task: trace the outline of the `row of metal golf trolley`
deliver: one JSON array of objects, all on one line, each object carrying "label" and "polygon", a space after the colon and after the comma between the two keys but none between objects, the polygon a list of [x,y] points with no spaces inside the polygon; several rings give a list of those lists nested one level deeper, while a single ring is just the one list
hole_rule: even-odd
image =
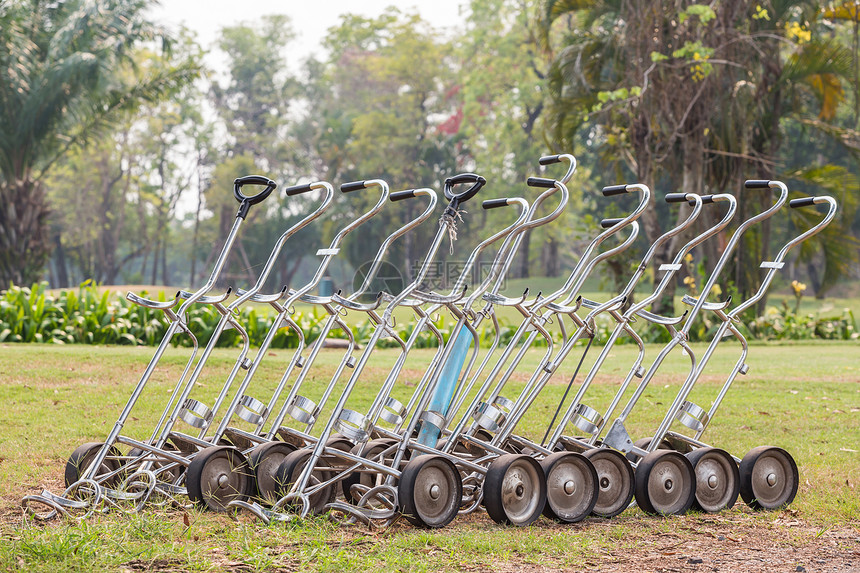
[{"label": "row of metal golf trolley", "polygon": [[[609,186],[601,192],[607,199],[630,194],[639,200],[625,217],[602,220],[563,285],[553,292],[508,297],[499,293],[525,233],[559,218],[569,201],[568,183],[577,168],[574,156],[563,154],[539,158],[547,169],[568,168],[560,179],[528,178],[534,200],[514,197],[483,200],[483,209],[511,208],[510,225],[478,240],[449,292],[435,292],[423,287],[443,245],[454,242],[465,206],[487,182],[480,175],[464,173],[445,180],[443,215],[436,215],[438,194],[428,187],[391,193],[385,181],[374,179],[343,184],[340,192],[373,193],[379,201],[337,233],[329,246],[318,249],[319,266],[309,283],[270,294],[261,292],[282,251],[289,253],[291,236],[327,212],[335,199],[335,187],[323,181],[285,188],[286,197],[309,193],[317,206],[279,237],[255,284],[246,289],[212,294],[250,208],[266,200],[278,185],[256,174],[235,179],[233,192],[240,208],[206,284],[194,292],[179,291],[173,300],[157,301],[128,293],[129,301],[163,312],[170,326],[105,441],[81,444],[65,464],[66,491],[25,496],[21,505],[35,517],[47,519],[59,514],[80,517],[111,510],[130,512],[154,505],[194,503],[209,510],[245,509],[267,522],[324,513],[344,521],[384,525],[402,516],[420,527],[442,527],[459,515],[484,509],[495,522],[524,526],[543,516],[571,524],[591,515],[611,517],[634,505],[651,514],[680,514],[693,507],[713,513],[733,506],[739,494],[752,507],[770,509],[790,504],[798,489],[798,469],[790,454],[779,447],[756,446],[740,459],[702,439],[737,374],[747,374],[747,343],[738,328],[739,316],[762,297],[791,249],[831,222],[838,206],[829,195],[790,200],[790,208],[827,204],[827,211],[816,225],[789,241],[772,260],[760,263],[764,273],[759,290],[744,302],[706,300],[747,229],[781,211],[789,196],[782,181],[747,180],[744,188],[773,195],[769,208],[735,225],[698,297],[685,296],[686,313],[673,318],[646,311],[678,277],[686,256],[701,243],[722,236],[738,210],[733,194],[670,193],[664,199],[682,206],[676,226],[654,240],[622,291],[604,301],[588,301],[579,292],[600,263],[626,250],[639,236],[638,219],[654,200],[645,184]],[[424,211],[384,239],[360,286],[352,294],[312,295],[346,238],[392,202],[419,201]],[[130,438],[125,427],[166,350],[178,336],[190,338],[189,357],[149,438]],[[437,227],[423,260],[401,292],[368,292],[391,244],[426,221]],[[626,426],[638,410],[654,411],[641,397],[667,357],[676,349],[690,359],[689,371],[658,426],[644,436],[632,436]],[[243,339],[234,363],[211,406],[193,397],[223,330],[235,329]],[[734,338],[739,357],[715,396],[697,394],[709,407],[691,402],[690,394],[722,339]],[[621,336],[630,338],[639,350],[608,404],[591,386]],[[271,395],[262,396],[260,368],[279,329],[293,329],[299,341]],[[688,240],[658,272],[652,293],[631,297],[654,257],[686,237],[704,209],[718,209],[713,225]],[[364,380],[382,339],[395,342],[396,360],[381,382],[374,381],[371,406],[361,408],[353,390]],[[341,358],[321,392],[308,380],[329,334],[339,330],[347,341]],[[237,308],[251,302],[271,305],[271,328],[254,354]],[[212,305],[221,318],[202,350],[186,317],[191,305]],[[317,306],[327,317],[311,345],[294,319],[295,303]],[[555,412],[542,439],[526,436],[521,423],[532,407],[552,401]],[[636,322],[654,323],[668,330],[671,339],[645,362],[645,344],[636,329]],[[704,312],[718,325],[704,353],[697,358],[688,342],[690,330]],[[428,365],[425,352],[420,379],[405,375],[416,340],[429,334],[436,344]],[[578,373],[594,339],[599,315],[609,316],[613,328],[587,373]],[[346,320],[347,312],[373,324],[371,338],[360,348]],[[556,373],[570,375],[570,384],[558,404],[543,391]],[[497,313],[506,307],[521,319],[514,333],[503,342]],[[395,330],[394,309],[414,313],[415,327],[407,337]],[[456,321],[446,338],[432,318],[444,310]],[[478,260],[493,260],[479,284],[467,284]],[[482,324],[495,338],[478,336]],[[568,359],[575,346],[582,357]]]}]

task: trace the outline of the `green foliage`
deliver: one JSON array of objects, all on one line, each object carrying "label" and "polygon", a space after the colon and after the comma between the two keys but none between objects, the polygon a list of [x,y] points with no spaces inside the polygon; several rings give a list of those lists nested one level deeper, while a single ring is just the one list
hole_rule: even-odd
[{"label": "green foliage", "polygon": [[71,0],[66,2],[20,1],[5,3],[0,15],[0,90],[0,202],[10,207],[0,211],[0,284],[29,281],[39,276],[53,244],[48,237],[48,209],[42,182],[47,172],[69,149],[103,135],[126,113],[143,103],[163,100],[197,76],[197,65],[187,61],[168,65],[155,65],[159,59],[151,54],[144,66],[135,60],[144,44],[154,45],[158,41],[169,53],[170,38],[147,19],[148,0],[83,1]]},{"label": "green foliage", "polygon": [[[76,290],[64,290],[55,295],[47,291],[47,283],[34,284],[31,288],[14,286],[0,294],[0,342],[72,344],[98,344],[154,346],[160,343],[169,324],[161,312],[136,305],[108,291],[102,291],[88,280]],[[748,316],[743,321],[750,337],[761,340],[858,339],[857,325],[852,311],[846,308],[840,315],[801,314],[784,301],[781,307],[769,307],[761,317]],[[259,347],[271,327],[274,314],[249,306],[241,310],[238,319],[248,333],[252,347]],[[188,324],[202,346],[208,343],[221,316],[207,304],[191,307],[186,315]],[[304,333],[306,345],[313,343],[319,336],[328,315],[314,308],[307,312],[297,311],[290,316]],[[646,343],[664,343],[671,337],[665,328],[640,320],[633,327]],[[690,331],[690,339],[697,342],[710,341],[719,324],[705,315]],[[273,338],[272,348],[296,348],[299,337],[292,328],[282,327]],[[365,344],[370,338],[375,327],[367,320],[348,322],[352,335],[358,344]],[[604,345],[616,324],[607,314],[596,319],[595,343]],[[504,346],[510,342],[519,324],[500,317],[499,322],[500,344]],[[491,323],[487,320],[478,328],[480,346],[485,349],[491,345],[496,333]],[[227,329],[219,337],[217,347],[238,347],[242,337],[233,329]],[[432,322],[445,341],[449,339],[455,323],[452,319],[439,316]],[[414,348],[437,348],[438,340],[434,333],[425,329],[417,338]],[[402,340],[408,340],[417,324],[414,320],[395,324],[395,330]],[[394,348],[399,345],[393,338],[384,338],[378,343],[381,348]],[[333,328],[327,337],[345,339],[348,334]],[[191,345],[189,337],[178,336],[172,341],[176,345]],[[561,344],[561,331],[553,331],[554,343]],[[538,336],[533,345],[542,348],[547,342]],[[617,344],[632,343],[631,338],[622,336]],[[157,299],[165,300],[163,291]]]},{"label": "green foliage", "polygon": [[809,339],[848,340],[857,340],[860,336],[857,330],[855,318],[852,311],[846,308],[838,315],[821,316],[817,313],[801,314],[792,309],[787,300],[783,300],[780,306],[767,307],[764,314],[747,323],[750,332],[756,339],[777,340],[805,340]]}]

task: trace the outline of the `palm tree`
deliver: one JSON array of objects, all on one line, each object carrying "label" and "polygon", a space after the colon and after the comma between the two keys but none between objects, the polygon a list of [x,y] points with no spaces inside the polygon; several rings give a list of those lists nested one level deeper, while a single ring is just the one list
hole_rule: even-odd
[{"label": "palm tree", "polygon": [[145,101],[156,101],[197,76],[197,66],[189,62],[166,66],[136,65],[133,57],[143,44],[169,51],[169,37],[145,18],[149,0],[70,0],[58,2],[13,0],[0,6],[0,287],[37,280],[51,251],[47,222],[50,211],[43,184],[47,172],[66,151],[102,133],[124,113]]}]

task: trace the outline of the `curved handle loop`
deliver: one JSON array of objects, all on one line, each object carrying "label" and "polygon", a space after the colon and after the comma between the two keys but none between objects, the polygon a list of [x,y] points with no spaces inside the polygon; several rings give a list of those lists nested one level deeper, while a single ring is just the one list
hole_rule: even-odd
[{"label": "curved handle loop", "polygon": [[[234,197],[240,204],[239,211],[237,217],[245,218],[250,207],[259,203],[266,199],[277,186],[276,182],[264,176],[258,175],[248,175],[234,179]],[[241,192],[241,188],[245,185],[263,185],[267,187],[258,194],[252,196],[248,196]]]},{"label": "curved handle loop", "polygon": [[[467,201],[476,195],[479,190],[486,184],[486,179],[479,175],[472,173],[461,173],[445,180],[443,189],[444,195],[449,201],[454,202],[458,205]],[[462,193],[456,194],[453,191],[453,186],[470,183],[473,185]]]}]

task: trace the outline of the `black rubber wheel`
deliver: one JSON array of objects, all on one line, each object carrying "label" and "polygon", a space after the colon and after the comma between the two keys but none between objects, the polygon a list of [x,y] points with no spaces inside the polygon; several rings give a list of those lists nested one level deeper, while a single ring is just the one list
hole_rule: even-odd
[{"label": "black rubber wheel", "polygon": [[715,513],[733,507],[737,500],[740,489],[740,479],[738,465],[729,453],[719,448],[706,447],[685,454],[693,467],[696,475],[696,491],[693,507],[704,512]]},{"label": "black rubber wheel", "polygon": [[280,487],[276,480],[277,472],[280,465],[287,456],[297,449],[293,444],[280,441],[275,441],[258,445],[248,454],[248,463],[254,477],[255,489],[255,494],[258,499],[269,504],[274,503],[280,496]]},{"label": "black rubber wheel", "polygon": [[739,466],[740,484],[740,494],[743,499],[751,508],[759,510],[773,510],[789,505],[795,498],[799,484],[799,474],[797,466],[791,455],[782,448],[769,446],[759,446],[749,451],[741,461]]},{"label": "black rubber wheel", "polygon": [[[310,460],[313,450],[308,448],[304,448],[295,451],[286,456],[277,471],[276,480],[280,487],[278,495],[282,496],[288,493],[291,487],[299,478],[304,468]],[[319,514],[325,511],[325,506],[334,501],[336,494],[336,488],[333,483],[310,495],[311,514]],[[314,486],[330,479],[331,475],[328,462],[320,458],[312,472],[307,485]]]},{"label": "black rubber wheel", "polygon": [[575,523],[590,515],[598,499],[599,489],[597,472],[590,460],[581,454],[573,452],[557,452],[544,458],[540,463],[544,471],[547,485],[547,499],[543,512],[544,516],[566,523]]},{"label": "black rubber wheel", "polygon": [[637,466],[635,474],[635,494],[637,505],[644,511],[651,514],[670,515],[682,514],[689,510],[695,498],[696,486],[696,474],[690,461],[681,453],[669,450],[656,450],[643,458]]},{"label": "black rubber wheel", "polygon": [[498,523],[506,523],[518,526],[528,526],[539,518],[546,504],[547,486],[544,472],[537,460],[526,455],[506,454],[495,459],[488,468],[484,484],[484,504],[490,517]]},{"label": "black rubber wheel", "polygon": [[[103,442],[89,442],[81,445],[73,451],[66,464],[64,474],[65,483],[67,487],[80,480],[83,473],[94,459],[103,446]],[[116,458],[122,455],[115,446],[111,446],[105,459],[95,473],[94,479],[109,487],[117,485],[124,477],[122,472],[118,473],[102,482],[99,477],[119,469],[122,462]]]},{"label": "black rubber wheel", "polygon": [[226,511],[229,503],[233,501],[245,501],[253,494],[254,480],[246,458],[241,452],[233,448],[224,446],[212,446],[202,450],[196,455],[187,468],[185,481],[189,499],[202,508],[219,512]]},{"label": "black rubber wheel", "polygon": [[616,450],[605,448],[598,448],[584,452],[583,455],[591,461],[594,466],[598,476],[598,498],[592,513],[597,516],[607,518],[613,517],[624,511],[630,504],[634,495],[634,472],[626,457]]},{"label": "black rubber wheel", "polygon": [[[352,485],[359,485],[369,488],[379,485],[385,480],[386,476],[385,474],[363,472],[361,471],[353,471],[345,476],[340,482],[345,499],[349,503],[357,503],[361,497],[361,493],[352,491]],[[399,442],[390,438],[382,438],[369,441],[364,447],[364,451],[360,454],[364,458],[375,462],[387,464],[391,460],[391,456],[386,456],[385,459],[380,459],[380,455],[386,450]],[[358,455],[358,453],[361,448],[361,444],[353,447],[351,453]]]},{"label": "black rubber wheel", "polygon": [[421,455],[408,462],[402,471],[398,485],[398,495],[401,513],[414,525],[427,528],[440,528],[448,524],[457,516],[462,498],[462,482],[459,472],[451,461],[441,455]]}]

